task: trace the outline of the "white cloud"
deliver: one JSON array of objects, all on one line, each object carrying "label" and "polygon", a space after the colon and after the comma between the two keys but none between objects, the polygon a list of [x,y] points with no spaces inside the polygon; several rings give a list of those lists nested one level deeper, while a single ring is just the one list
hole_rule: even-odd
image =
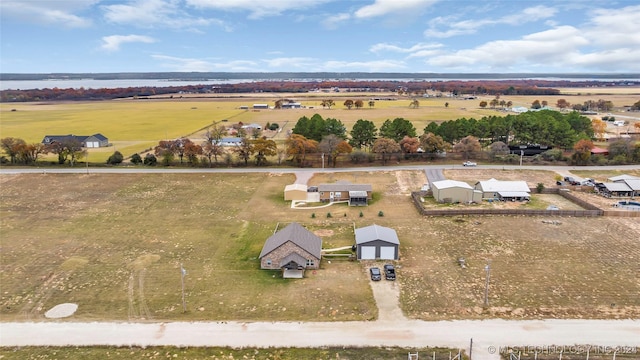
[{"label": "white cloud", "polygon": [[431,65],[449,68],[457,68],[463,66],[472,66],[468,69],[474,72],[473,66],[480,66],[497,72],[512,71],[523,64],[529,65],[538,64],[543,71],[545,66],[550,68],[569,62],[572,57],[579,55],[580,47],[588,45],[589,41],[583,35],[579,29],[571,26],[563,26],[557,28],[527,35],[518,40],[500,40],[488,42],[472,49],[465,49],[434,57],[426,62]]},{"label": "white cloud", "polygon": [[354,13],[355,18],[369,18],[383,16],[390,14],[415,14],[421,12],[438,1],[439,0],[375,0],[374,4],[363,6]]},{"label": "white cloud", "polygon": [[280,57],[282,58],[277,58],[261,60],[266,63],[268,67],[278,69],[278,70],[285,69],[294,69],[298,71],[305,70],[309,69],[309,67],[314,66],[316,62],[314,59],[305,57]]},{"label": "white cloud", "polygon": [[585,34],[596,44],[604,48],[616,48],[622,46],[640,46],[640,5],[636,6],[630,6],[618,9],[598,9],[593,12],[589,23],[585,25],[584,30]]},{"label": "white cloud", "polygon": [[141,35],[113,35],[109,36],[102,37],[103,43],[101,48],[107,51],[119,51],[122,44],[139,42],[144,43],[154,43],[156,40],[150,37]]},{"label": "white cloud", "polygon": [[339,14],[333,15],[328,17],[323,21],[323,25],[329,29],[333,29],[337,28],[340,24],[345,22],[351,19],[351,15],[347,13],[341,13]]},{"label": "white cloud", "polygon": [[218,71],[243,72],[260,71],[259,65],[254,61],[237,60],[224,63],[218,63],[203,59],[185,58],[162,55],[152,55],[152,58],[163,62],[162,66],[172,71],[183,72],[203,72]]},{"label": "white cloud", "polygon": [[49,25],[59,25],[70,28],[87,27],[92,24],[90,19],[75,14],[81,12],[98,2],[98,0],[73,0],[51,1],[31,1],[3,0],[0,4],[0,13],[2,17],[15,18],[33,23]]},{"label": "white cloud", "polygon": [[318,5],[333,1],[334,0],[264,0],[260,1],[252,0],[186,0],[186,3],[191,6],[201,8],[209,8],[227,11],[247,11],[250,13],[249,18],[254,19],[270,16],[282,15],[288,11],[308,9],[312,8]]},{"label": "white cloud", "polygon": [[212,24],[219,26],[228,31],[230,27],[222,21],[217,19],[212,19],[192,16],[182,8],[179,0],[137,0],[124,4],[120,4],[106,5],[102,7],[105,19],[110,22],[120,24],[129,24],[141,27],[154,27],[185,28],[204,27]]},{"label": "white cloud", "polygon": [[[428,37],[447,38],[455,36],[475,33],[483,27],[503,24],[515,26],[520,24],[552,18],[557,13],[557,9],[540,5],[527,8],[518,13],[511,14],[498,18],[479,19],[456,21],[454,16],[440,17],[436,17],[430,21],[430,28],[425,31],[424,35]],[[439,30],[438,27],[444,27],[444,30]]]},{"label": "white cloud", "polygon": [[391,72],[403,70],[407,68],[406,64],[402,61],[394,60],[381,60],[379,61],[328,61],[321,64],[319,68],[313,71],[330,71],[343,72],[348,71],[371,72]]},{"label": "white cloud", "polygon": [[427,50],[431,50],[441,48],[443,44],[431,43],[419,43],[408,48],[403,48],[395,45],[384,43],[380,43],[374,45],[370,47],[369,51],[374,53],[385,52],[410,53],[414,53]]}]

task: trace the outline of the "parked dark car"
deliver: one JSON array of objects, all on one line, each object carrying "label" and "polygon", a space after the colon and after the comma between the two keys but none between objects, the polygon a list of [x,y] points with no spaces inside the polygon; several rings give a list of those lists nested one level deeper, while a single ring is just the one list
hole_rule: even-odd
[{"label": "parked dark car", "polygon": [[396,279],[396,275],[394,266],[391,264],[386,264],[384,265],[385,279],[388,280],[394,280]]},{"label": "parked dark car", "polygon": [[381,272],[379,268],[377,267],[373,267],[369,269],[370,271],[371,280],[376,281],[380,281],[381,279]]}]

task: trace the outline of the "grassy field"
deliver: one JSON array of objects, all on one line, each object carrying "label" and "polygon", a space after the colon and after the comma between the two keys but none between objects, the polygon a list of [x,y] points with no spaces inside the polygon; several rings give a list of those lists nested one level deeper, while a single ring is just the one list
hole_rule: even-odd
[{"label": "grassy field", "polygon": [[[557,317],[616,318],[640,316],[640,283],[636,280],[640,267],[640,226],[634,218],[562,218],[558,224],[543,223],[544,218],[493,216],[478,218],[427,218],[419,216],[408,195],[426,181],[422,171],[390,171],[378,173],[326,173],[312,177],[310,184],[342,180],[372,183],[377,199],[367,208],[350,208],[343,204],[321,209],[292,209],[281,197],[285,185],[293,182],[293,175],[267,174],[3,175],[0,191],[0,214],[2,233],[0,320],[40,320],[45,312],[58,303],[71,302],[80,304],[73,320],[319,320],[323,321],[375,319],[377,311],[364,267],[357,262],[324,259],[321,270],[309,272],[304,280],[284,281],[277,272],[259,270],[258,256],[263,244],[278,224],[298,221],[322,237],[325,248],[349,245],[353,243],[353,228],[375,223],[396,228],[402,245],[398,271],[403,311],[410,317],[424,319],[481,318],[494,317],[519,318]],[[520,176],[535,184],[553,177],[549,172],[503,171],[492,176],[504,180]],[[490,307],[482,309],[486,262],[491,261]],[[186,284],[187,313],[181,311],[180,263],[187,269]],[[465,257],[469,268],[461,269],[456,263],[459,256]],[[446,175],[467,181],[462,173]]]},{"label": "grassy field", "polygon": [[[246,348],[240,349],[213,347],[203,348],[149,347],[144,348],[134,347],[110,348],[104,347],[63,347],[59,348],[43,347],[26,347],[15,349],[0,348],[0,356],[6,360],[18,359],[23,360],[50,359],[52,355],[57,359],[97,359],[108,358],[116,360],[121,359],[141,358],[150,359],[196,359],[229,360],[237,359],[260,360],[336,359],[349,360],[406,360],[408,352],[418,353],[422,356],[428,356],[430,360],[435,352],[436,359],[449,359],[449,354],[458,354],[457,349],[428,348],[411,349],[394,347],[376,348],[342,348],[328,347],[320,349],[302,348],[274,348],[264,349]],[[463,353],[463,360],[469,358]]]},{"label": "grassy field", "polygon": [[[226,125],[239,122],[264,124],[277,122],[283,129],[282,133],[264,133],[278,142],[284,141],[287,130],[292,129],[298,119],[303,116],[310,117],[317,113],[324,118],[335,118],[341,120],[349,131],[358,119],[372,120],[379,128],[385,120],[400,117],[410,120],[420,135],[427,123],[462,118],[478,118],[494,115],[503,116],[507,113],[488,108],[484,109],[479,107],[480,100],[490,101],[494,96],[482,96],[472,101],[445,97],[439,98],[419,98],[420,108],[410,108],[411,96],[406,96],[394,101],[378,100],[371,109],[368,105],[368,100],[373,97],[387,97],[393,94],[369,93],[347,93],[325,94],[310,93],[306,94],[267,94],[221,95],[216,98],[191,96],[169,98],[165,97],[135,100],[131,99],[87,102],[5,103],[0,104],[0,133],[2,137],[17,137],[29,142],[40,142],[45,135],[58,135],[67,134],[90,135],[102,132],[114,146],[105,148],[89,150],[89,162],[102,163],[117,149],[126,156],[154,147],[159,140],[186,136],[198,141],[202,141],[203,128],[227,119]],[[564,98],[572,104],[603,98],[611,101],[619,108],[611,112],[615,115],[623,115],[622,106],[634,104],[638,99],[637,88],[613,89],[607,94],[587,93],[594,89],[588,88],[557,96],[501,96],[504,100],[513,102],[513,106],[530,106],[534,100],[546,101],[553,106],[559,98]],[[240,106],[251,106],[255,103],[266,103],[272,106],[276,100],[282,98],[294,99],[307,107],[302,109],[270,110],[240,110]],[[362,99],[366,105],[361,109],[346,109],[343,104],[346,99]],[[336,105],[330,109],[323,109],[320,104],[324,98],[334,99]],[[56,160],[50,155],[47,160]]]}]

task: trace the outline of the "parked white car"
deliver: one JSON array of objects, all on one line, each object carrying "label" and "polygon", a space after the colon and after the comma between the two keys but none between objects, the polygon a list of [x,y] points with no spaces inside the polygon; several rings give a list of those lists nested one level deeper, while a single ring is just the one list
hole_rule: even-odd
[{"label": "parked white car", "polygon": [[463,166],[471,167],[476,166],[477,166],[477,163],[469,161],[465,161],[463,164]]}]

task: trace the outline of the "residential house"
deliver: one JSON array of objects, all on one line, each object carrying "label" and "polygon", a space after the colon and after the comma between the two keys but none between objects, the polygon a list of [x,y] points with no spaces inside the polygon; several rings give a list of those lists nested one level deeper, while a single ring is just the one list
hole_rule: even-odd
[{"label": "residential house", "polygon": [[348,202],[350,206],[364,206],[368,205],[368,201],[372,199],[372,186],[369,184],[353,184],[347,181],[339,181],[331,184],[322,184],[318,185],[319,198],[321,202],[335,202],[339,201]]},{"label": "residential house", "polygon": [[54,143],[61,143],[69,141],[75,141],[81,143],[81,146],[87,148],[93,148],[106,147],[110,145],[108,139],[103,134],[98,133],[93,135],[88,136],[84,135],[79,136],[70,134],[68,135],[47,135],[42,139],[42,144],[46,145],[50,145]]},{"label": "residential house", "polygon": [[283,229],[276,232],[266,240],[259,257],[261,266],[261,269],[282,270],[284,278],[303,278],[305,269],[318,269],[320,264],[322,248],[322,239],[311,232],[296,222],[290,224]]},{"label": "residential house", "polygon": [[226,137],[225,138],[221,138],[221,139],[216,141],[217,145],[225,147],[236,147],[241,145],[242,143],[242,138],[238,137]]},{"label": "residential house", "polygon": [[492,178],[492,179],[485,181],[480,181],[475,184],[475,190],[482,191],[482,199],[491,199],[507,201],[516,201],[529,200],[531,190],[525,181],[501,181]]}]

